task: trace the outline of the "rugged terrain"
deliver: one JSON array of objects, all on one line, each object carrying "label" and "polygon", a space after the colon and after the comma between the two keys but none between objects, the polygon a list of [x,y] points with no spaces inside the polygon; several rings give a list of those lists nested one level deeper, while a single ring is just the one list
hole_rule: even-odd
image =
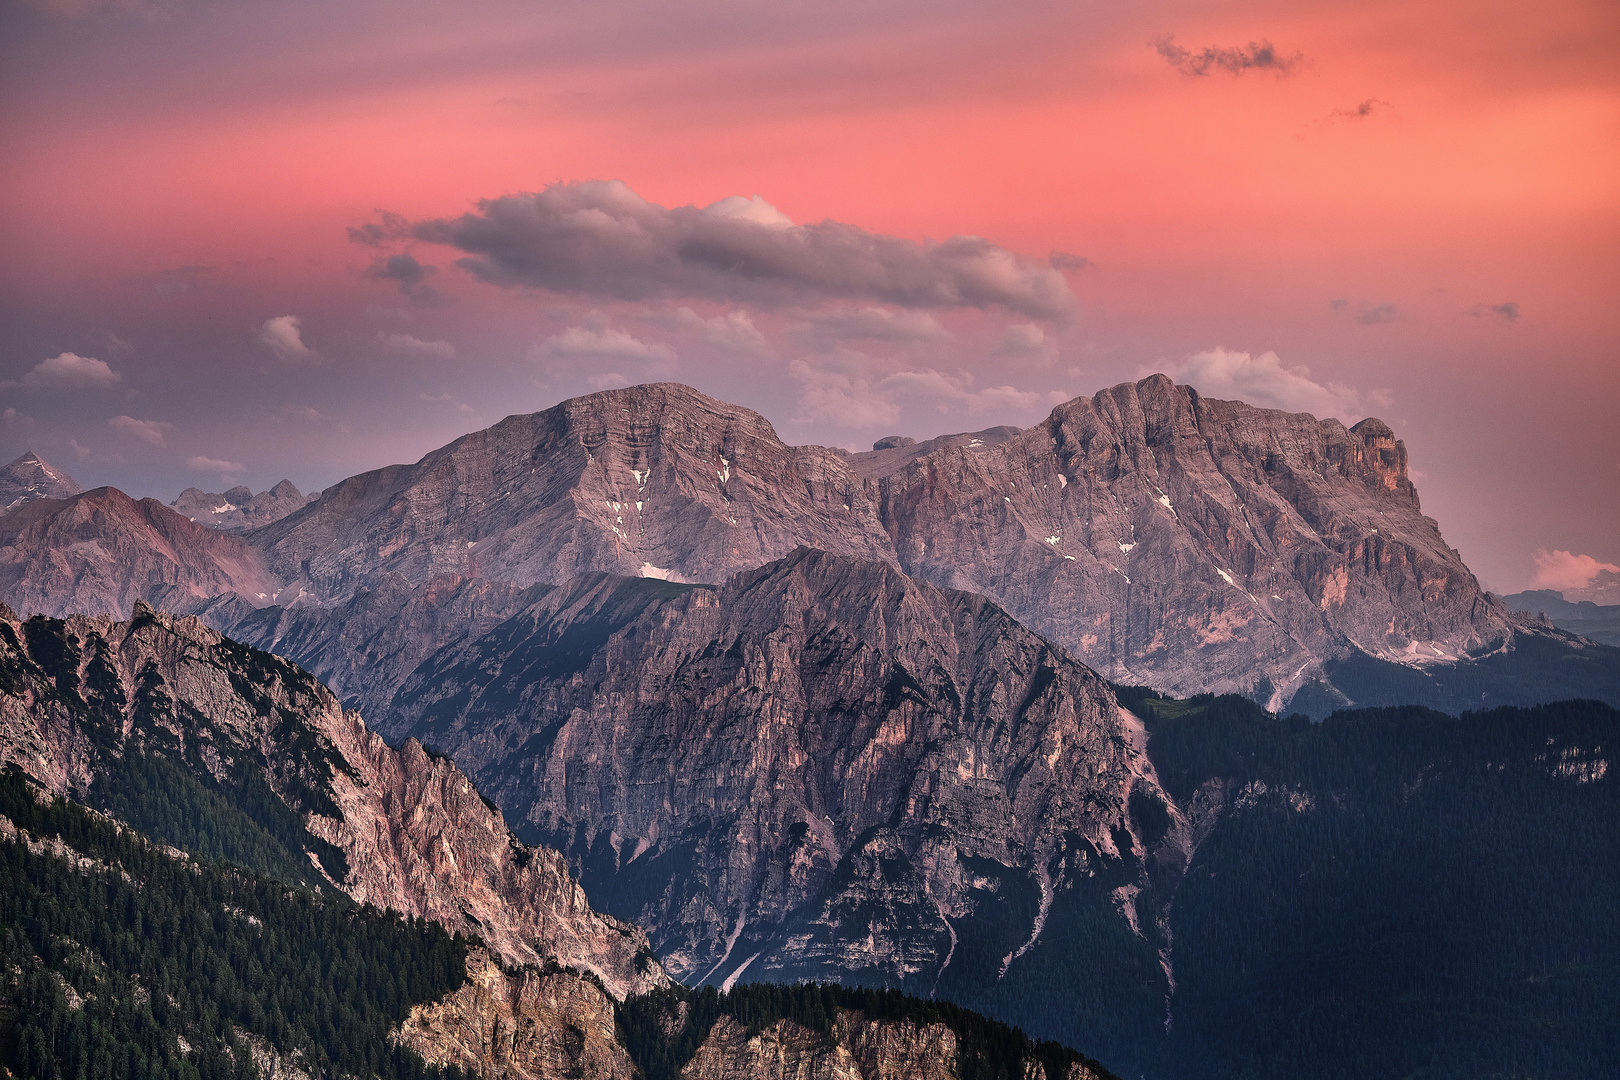
[{"label": "rugged terrain", "polygon": [[41,498],[59,499],[74,496],[82,490],[72,477],[41,459],[29,450],[0,470],[0,515],[13,510],[25,502]]},{"label": "rugged terrain", "polygon": [[[84,522],[65,510],[35,511],[64,525],[0,536],[0,597],[25,610],[125,613],[136,595],[188,612],[227,592],[207,618],[216,627],[291,656],[330,679],[341,696],[376,712],[424,649],[393,629],[400,620],[420,626],[437,600],[476,579],[511,593],[597,571],[715,585],[804,545],[854,558],[887,561],[916,577],[984,594],[1112,679],[1181,691],[1240,691],[1280,707],[1332,659],[1357,654],[1417,667],[1513,646],[1518,629],[1422,513],[1400,440],[1378,419],[1355,425],[1216,400],[1159,375],[1068,402],[1030,430],[1002,428],[914,443],[892,438],[866,454],[783,444],[764,417],[669,383],[592,394],[470,434],[410,465],[391,466],[342,481],[303,508],[243,535],[253,554],[194,541],[196,551],[149,549],[152,533],[177,534],[148,507],[138,522],[126,506]],[[352,672],[336,649],[373,638],[376,663]],[[272,603],[286,614],[256,619],[249,611]],[[34,587],[35,570],[51,574],[49,587]]]},{"label": "rugged terrain", "polygon": [[267,491],[255,494],[242,484],[221,493],[206,493],[195,487],[185,489],[170,505],[179,513],[196,521],[227,532],[238,533],[271,523],[302,507],[319,495],[304,496],[291,481],[284,479]]},{"label": "rugged terrain", "polygon": [[1164,804],[1133,723],[1098,676],[982,598],[910,579],[889,564],[801,550],[716,588],[596,574],[553,589],[481,638],[447,647],[416,669],[382,726],[389,738],[416,737],[452,755],[528,835],[565,850],[597,904],[647,927],[662,960],[683,981],[727,986],[737,979],[834,979],[851,985],[897,985],[919,994],[976,994],[996,986],[1044,948],[1052,905],[1071,905],[1151,961],[1157,947],[1136,931],[1132,899],[1141,886],[1142,813]]}]

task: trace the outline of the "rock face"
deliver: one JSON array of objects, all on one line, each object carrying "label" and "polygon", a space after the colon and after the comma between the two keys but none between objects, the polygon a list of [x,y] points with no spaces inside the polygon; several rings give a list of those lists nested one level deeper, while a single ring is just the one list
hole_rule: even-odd
[{"label": "rock face", "polygon": [[782,556],[803,543],[869,558],[887,558],[892,548],[866,492],[841,451],[783,445],[765,419],[747,409],[714,401],[682,385],[660,384],[609,391],[567,401],[543,413],[509,417],[490,429],[463,437],[410,466],[394,466],[351,478],[325,491],[316,503],[251,535],[273,569],[322,602],[345,599],[358,585],[395,573],[414,586],[444,575],[481,577],[525,587],[537,583],[557,583],[589,570],[711,583]]},{"label": "rock face", "polygon": [[[836,1039],[829,1039],[790,1020],[779,1020],[752,1037],[744,1025],[729,1017],[721,1018],[681,1074],[683,1080],[876,1080],[955,1080],[957,1049],[955,1034],[941,1023],[921,1027],[909,1022],[868,1021],[861,1013],[845,1011],[835,1021]],[[1035,1066],[1042,1080],[1045,1071]]]},{"label": "rock face", "polygon": [[400,1041],[435,1066],[454,1066],[485,1080],[559,1080],[566,1077],[589,1077],[598,1080],[633,1080],[635,1068],[626,1050],[616,1042],[614,1002],[593,983],[564,973],[545,974],[531,967],[508,973],[485,950],[475,950],[468,958],[468,983],[442,1002],[416,1007],[400,1032]]},{"label": "rock face", "polygon": [[82,490],[72,477],[41,459],[29,450],[0,470],[0,514],[6,513],[29,501],[36,499],[60,499],[79,494]]},{"label": "rock face", "polygon": [[911,580],[889,565],[804,550],[714,588],[592,574],[551,591],[480,639],[446,648],[422,665],[402,689],[383,731],[392,737],[415,736],[451,754],[516,820],[569,853],[598,904],[646,926],[665,963],[684,981],[728,985],[740,976],[775,981],[814,978],[905,987],[922,994],[953,983],[991,985],[1040,938],[1052,898],[1142,843],[1127,803],[1133,791],[1153,797],[1157,784],[1105,682],[983,598]]},{"label": "rock face", "polygon": [[276,521],[299,509],[318,495],[304,496],[292,482],[284,479],[269,490],[254,495],[247,487],[240,485],[220,494],[206,493],[195,487],[185,489],[170,505],[179,513],[195,521],[227,532],[240,533]]},{"label": "rock face", "polygon": [[269,603],[280,583],[265,570],[260,555],[241,540],[204,527],[151,499],[135,501],[116,489],[104,487],[65,499],[40,498],[24,503],[0,518],[0,599],[22,612],[60,616],[75,613],[127,616],[139,598],[170,610],[193,611],[221,593],[233,593],[249,606]]},{"label": "rock face", "polygon": [[[136,595],[188,613],[227,592],[241,601],[215,605],[210,624],[290,655],[331,679],[341,696],[375,711],[436,637],[410,644],[397,627],[439,621],[433,598],[475,579],[512,594],[595,571],[715,584],[807,545],[852,558],[886,561],[933,583],[983,593],[1111,678],[1177,692],[1240,691],[1280,707],[1331,658],[1356,652],[1409,665],[1440,663],[1512,643],[1509,611],[1485,592],[1422,511],[1406,470],[1406,449],[1383,422],[1325,420],[1214,400],[1159,375],[1066,403],[1032,429],[996,428],[920,442],[890,437],[866,454],[784,445],[761,416],[670,383],[593,394],[468,435],[420,460],[349,478],[291,514],[244,534],[253,551],[226,546],[105,489],[83,497],[96,505],[10,513],[0,531],[0,597],[25,610],[125,612]],[[360,669],[342,655],[362,639],[376,661]],[[273,603],[296,614],[249,621],[246,609]]]},{"label": "rock face", "polygon": [[[1069,402],[1032,429],[997,428],[916,443],[893,437],[863,455],[783,445],[758,415],[670,384],[595,393],[466,437],[410,466],[398,466],[346,480],[304,510],[251,535],[303,606],[340,603],[391,574],[413,588],[442,576],[484,578],[522,588],[597,571],[715,584],[803,545],[860,559],[882,559],[936,584],[983,593],[1112,678],[1180,692],[1236,690],[1280,706],[1332,656],[1354,650],[1406,664],[1444,662],[1512,641],[1508,610],[1486,594],[1420,507],[1401,444],[1383,422],[1368,418],[1349,430],[1338,422],[1209,399],[1159,375]],[[318,653],[294,654],[323,671],[337,665]]]},{"label": "rock face", "polygon": [[996,446],[953,446],[913,460],[877,480],[881,516],[906,572],[943,584],[982,592],[1116,680],[1141,681],[1177,691],[1256,691],[1277,708],[1323,658],[1348,645],[1386,660],[1416,663],[1453,659],[1510,640],[1507,610],[1485,592],[1421,509],[1407,472],[1406,449],[1383,422],[1368,418],[1349,430],[1338,422],[1209,399],[1160,375],[1060,405],[1046,421]]},{"label": "rock face", "polygon": [[242,647],[191,619],[167,616],[141,605],[129,623],[102,617],[22,620],[0,607],[0,765],[19,768],[53,792],[83,794],[127,747],[157,752],[227,782],[258,774],[309,830],[311,863],[356,899],[435,920],[454,930],[478,934],[505,964],[519,966],[553,959],[595,974],[617,996],[668,985],[638,929],[593,912],[558,852],[521,845],[455,766],[412,743],[395,752],[310,676],[282,660]]}]

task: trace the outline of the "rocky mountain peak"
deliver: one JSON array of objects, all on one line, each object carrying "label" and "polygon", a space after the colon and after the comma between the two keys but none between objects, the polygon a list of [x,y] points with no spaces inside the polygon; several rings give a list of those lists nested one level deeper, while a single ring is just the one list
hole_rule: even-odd
[{"label": "rocky mountain peak", "polygon": [[0,470],[0,513],[6,513],[26,502],[36,499],[59,499],[79,494],[82,490],[72,477],[48,463],[30,450],[15,459]]}]

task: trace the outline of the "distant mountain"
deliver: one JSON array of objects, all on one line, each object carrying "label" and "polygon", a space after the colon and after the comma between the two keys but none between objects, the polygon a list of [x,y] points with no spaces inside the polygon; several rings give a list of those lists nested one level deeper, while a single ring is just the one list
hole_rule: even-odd
[{"label": "distant mountain", "polygon": [[0,514],[6,513],[33,499],[59,499],[78,494],[83,490],[70,476],[41,459],[29,450],[0,470]]},{"label": "distant mountain", "polygon": [[280,582],[265,570],[260,554],[241,540],[195,523],[153,499],[133,500],[116,489],[105,487],[64,499],[41,498],[27,502],[0,518],[0,599],[26,614],[39,613],[60,617],[71,613],[129,615],[138,599],[178,613],[194,611],[212,597],[232,593],[248,604],[265,604],[274,599]]},{"label": "distant mountain", "polygon": [[1589,600],[1567,601],[1562,593],[1554,590],[1532,590],[1502,597],[1503,603],[1516,612],[1523,612],[1530,615],[1545,615],[1550,623],[1557,628],[1612,646],[1620,646],[1620,604],[1599,604]]},{"label": "distant mountain", "polygon": [[227,532],[240,533],[273,522],[300,508],[318,496],[305,496],[288,480],[283,480],[268,491],[253,494],[246,486],[236,486],[221,494],[206,493],[195,487],[185,489],[170,505],[178,512],[196,521]]}]

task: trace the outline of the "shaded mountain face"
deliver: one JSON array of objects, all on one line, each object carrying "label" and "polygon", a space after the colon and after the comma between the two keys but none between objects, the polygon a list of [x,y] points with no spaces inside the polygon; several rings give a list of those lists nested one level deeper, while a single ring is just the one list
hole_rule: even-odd
[{"label": "shaded mountain face", "polygon": [[36,499],[60,499],[79,494],[82,490],[72,477],[41,459],[29,450],[0,470],[0,514],[14,510],[23,503]]},{"label": "shaded mountain face", "polygon": [[71,613],[128,615],[140,598],[170,611],[192,612],[212,597],[231,592],[250,605],[269,603],[280,585],[266,570],[258,553],[241,540],[197,524],[153,499],[134,500],[114,488],[104,487],[65,499],[36,499],[0,517],[0,599],[22,612],[61,616]]},{"label": "shaded mountain face", "polygon": [[273,522],[299,509],[318,495],[305,496],[288,480],[283,480],[269,490],[255,494],[241,484],[223,493],[206,493],[195,487],[185,489],[170,505],[178,512],[197,522],[228,532],[239,533]]},{"label": "shaded mountain face", "polygon": [[[441,650],[411,675],[382,726],[389,738],[415,737],[452,755],[522,829],[566,851],[598,904],[646,927],[664,963],[684,981],[832,979],[854,985],[888,985],[970,1001],[1018,971],[1059,936],[1068,948],[1077,926],[1116,936],[1137,963],[1156,968],[1154,947],[1133,931],[1117,890],[1142,885],[1142,807],[1163,805],[1135,729],[1098,676],[982,598],[911,580],[889,565],[803,550],[714,588],[597,574],[554,589],[483,637]],[[1162,988],[1146,991],[1145,1026],[1162,1022]],[[1052,935],[1054,905],[1077,912]]]},{"label": "shaded mountain face", "polygon": [[[21,619],[0,606],[0,767],[18,769],[49,791],[101,803],[139,828],[183,830],[167,839],[190,845],[199,813],[167,814],[153,790],[190,793],[197,805],[231,804],[243,825],[218,854],[316,884],[329,881],[357,900],[428,918],[479,938],[506,965],[538,964],[550,958],[595,974],[619,997],[668,985],[639,930],[593,911],[558,852],[520,844],[456,766],[410,741],[395,751],[309,675],[285,661],[227,640],[193,619],[161,615],[142,604],[130,622],[90,617]],[[132,777],[133,762],[148,770]]]}]

